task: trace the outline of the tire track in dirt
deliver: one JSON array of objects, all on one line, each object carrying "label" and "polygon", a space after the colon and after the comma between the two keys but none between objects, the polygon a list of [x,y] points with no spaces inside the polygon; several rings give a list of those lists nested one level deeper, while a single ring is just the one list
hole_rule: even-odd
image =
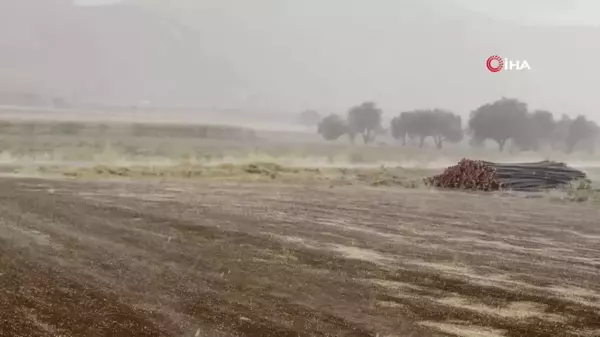
[{"label": "tire track in dirt", "polygon": [[[291,302],[286,305],[279,304],[283,299],[261,294],[265,298],[252,300],[253,305],[238,303],[251,292],[265,291],[264,283],[253,283],[250,275],[265,268],[245,258],[266,249],[287,254],[291,251],[278,242],[240,232],[224,231],[211,226],[205,226],[150,211],[140,214],[129,207],[103,206],[84,202],[75,203],[68,197],[59,195],[45,196],[39,201],[40,193],[27,192],[23,193],[11,193],[12,203],[5,199],[2,208],[3,218],[22,223],[24,219],[33,222],[32,226],[51,234],[62,246],[75,248],[76,254],[58,256],[59,261],[43,256],[35,256],[35,260],[43,261],[46,266],[59,262],[71,272],[100,291],[104,291],[108,288],[131,292],[135,288],[166,293],[175,299],[169,303],[181,315],[188,316],[188,321],[199,320],[204,324],[223,325],[243,336],[333,335],[372,336],[368,330],[335,315]],[[170,249],[165,249],[160,252],[162,259],[152,252],[151,247],[139,237],[136,242],[128,233],[134,225],[139,223],[148,228],[160,228],[167,225],[189,241],[204,242],[220,240],[234,249],[220,251],[217,257],[196,258],[184,250],[191,246],[175,246],[176,255],[171,255]],[[107,243],[108,236],[114,236],[113,249],[116,243],[126,243],[136,252],[147,250],[146,258],[178,264],[171,272],[179,275],[150,274],[143,268],[127,265],[128,257],[118,259],[125,265],[113,263],[116,257],[107,250],[89,244],[91,238],[106,237],[102,242]],[[223,272],[223,268],[214,269],[224,262],[230,262],[228,267],[237,269],[224,281],[205,282],[211,289],[201,289],[189,273],[191,267],[216,274]],[[325,265],[330,266],[331,262],[319,255],[296,250],[301,260],[316,261],[324,260]],[[300,318],[304,314],[309,325],[298,328],[289,325]],[[102,284],[101,280],[113,277],[130,285]],[[276,270],[266,270],[284,276],[291,270],[288,266],[282,265]],[[52,226],[44,228],[45,220],[50,220],[64,227],[59,231],[53,231]],[[287,316],[288,321],[279,323],[265,317],[282,315]],[[153,282],[146,284],[134,274],[142,273],[145,278],[151,277]],[[245,219],[235,216],[231,217],[217,213],[229,221],[242,221]],[[108,224],[102,221],[102,217],[109,217],[120,223]],[[132,301],[141,297],[130,294],[119,294]],[[286,280],[273,280],[289,284],[298,283],[291,277]],[[178,283],[176,289],[169,289],[164,282],[171,284]],[[116,277],[123,272],[134,276]],[[24,212],[32,212],[37,216],[23,215]],[[28,210],[26,206],[34,202],[35,206]],[[31,250],[44,249],[35,245]],[[132,333],[148,334],[133,330]],[[263,317],[259,316],[261,311],[265,312]],[[118,252],[127,255],[128,251]],[[239,317],[249,318],[240,321]],[[49,249],[44,253],[51,254]],[[209,220],[210,216],[203,214]],[[350,264],[354,261],[344,261]]]},{"label": "tire track in dirt", "polygon": [[[23,276],[30,272],[50,275],[49,289],[61,289],[61,281],[73,289],[72,302],[86,301],[88,292],[113,304],[129,322],[131,336],[172,336],[215,329],[242,336],[392,336],[467,335],[476,328],[505,336],[575,336],[600,330],[600,288],[595,261],[600,258],[600,248],[592,245],[599,230],[594,223],[599,211],[587,205],[559,206],[540,200],[408,190],[345,188],[329,189],[250,184],[175,184],[63,181],[42,181],[33,180],[0,180],[0,237],[6,244],[0,255],[7,271],[26,285],[22,289],[38,287],[37,281]],[[32,336],[48,335],[52,330],[75,331],[84,322],[82,317],[67,318],[33,315],[29,307],[18,317],[4,321],[18,327],[26,322],[38,329],[29,331]],[[40,303],[30,305],[42,311],[60,291],[40,292]],[[97,334],[106,334],[117,326],[97,322]],[[93,306],[82,308],[90,315],[102,309]],[[55,304],[58,313],[69,308],[67,304]],[[29,269],[14,268],[19,265],[30,265]]]}]

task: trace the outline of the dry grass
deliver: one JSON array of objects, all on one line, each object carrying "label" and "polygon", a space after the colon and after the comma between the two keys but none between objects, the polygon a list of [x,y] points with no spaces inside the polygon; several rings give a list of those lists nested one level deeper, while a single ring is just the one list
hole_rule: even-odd
[{"label": "dry grass", "polygon": [[[344,186],[399,187],[412,189],[417,188],[430,188],[424,183],[424,179],[440,172],[435,169],[420,169],[382,166],[375,167],[304,167],[286,166],[273,162],[253,162],[244,164],[229,164],[206,165],[192,164],[166,165],[135,165],[131,166],[103,165],[73,167],[69,166],[41,166],[26,169],[20,168],[15,171],[27,175],[35,174],[60,176],[84,179],[101,179],[114,178],[176,180],[183,179],[206,180],[253,181],[295,184],[324,184],[331,187]],[[546,199],[556,203],[600,203],[600,191],[595,185],[588,182],[575,182],[566,188],[534,193],[512,192],[495,192],[491,194],[500,195],[515,195],[533,199],[537,198]]]},{"label": "dry grass", "polygon": [[[303,184],[308,183],[327,184],[331,186],[350,185],[375,186],[391,186],[411,188],[423,187],[422,178],[429,176],[465,157],[496,161],[526,161],[550,158],[584,166],[594,166],[593,157],[588,156],[587,162],[582,162],[577,155],[570,157],[557,153],[540,153],[500,154],[494,150],[470,149],[449,146],[442,151],[430,148],[403,147],[393,143],[368,146],[348,144],[345,140],[330,143],[324,142],[312,133],[288,132],[262,132],[241,128],[205,125],[135,124],[116,123],[23,121],[0,121],[0,172],[17,172],[28,175],[51,174],[80,178],[177,179],[215,179],[265,181]],[[600,202],[597,187],[574,186],[564,190],[528,196],[547,198],[557,202]],[[586,171],[593,180],[600,178],[600,170],[587,167]]]},{"label": "dry grass", "polygon": [[469,157],[493,161],[528,161],[547,159],[565,161],[577,167],[600,163],[600,157],[586,154],[584,161],[581,154],[568,155],[552,152],[530,153],[499,153],[494,149],[472,149],[460,146],[448,146],[441,151],[430,146],[420,150],[413,146],[403,147],[388,137],[373,146],[350,145],[346,139],[333,142],[325,142],[312,132],[282,132],[253,130],[247,128],[213,125],[139,124],[125,123],[26,121],[0,120],[0,163],[29,161],[58,163],[82,162],[107,165],[144,164],[166,163],[171,165],[181,163],[210,164],[265,162],[274,162],[286,166],[310,166],[319,167],[328,166],[379,165],[437,169],[453,164],[463,157]]},{"label": "dry grass", "polygon": [[326,183],[332,186],[347,185],[392,186],[400,186],[408,188],[416,188],[425,186],[422,182],[423,178],[434,172],[428,170],[408,169],[397,167],[361,168],[344,168],[326,167],[322,168],[286,167],[276,163],[260,162],[245,164],[195,165],[186,164],[171,166],[110,166],[106,165],[78,167],[52,166],[40,166],[37,171],[44,174],[58,174],[63,176],[89,179],[100,178],[131,178],[135,179],[146,178],[175,179],[220,179],[285,182],[290,183]]}]

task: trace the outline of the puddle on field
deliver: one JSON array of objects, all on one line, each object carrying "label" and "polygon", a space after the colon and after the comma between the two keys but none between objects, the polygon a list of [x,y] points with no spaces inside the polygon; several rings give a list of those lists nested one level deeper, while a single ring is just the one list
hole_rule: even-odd
[{"label": "puddle on field", "polygon": [[125,193],[103,192],[105,193],[97,192],[78,192],[77,195],[90,199],[102,201],[115,201],[113,200],[103,200],[106,198],[112,199],[116,198],[120,198],[135,199],[143,201],[151,201],[155,202],[175,200],[176,195],[165,193]]},{"label": "puddle on field", "polygon": [[511,279],[510,276],[504,275],[490,275],[486,276],[471,276],[470,284],[486,287],[495,287],[506,290],[511,291],[518,289],[537,292],[550,293],[556,297],[572,301],[579,304],[591,307],[600,308],[600,295],[599,293],[579,288],[563,286],[557,286],[543,287],[537,286],[520,281]]},{"label": "puddle on field", "polygon": [[455,323],[443,323],[439,322],[423,321],[424,322],[419,322],[419,324],[426,327],[435,329],[441,332],[461,337],[504,337],[508,331],[505,330],[493,329],[485,327],[465,324],[466,325]]},{"label": "puddle on field", "polygon": [[397,234],[393,234],[381,231],[376,230],[371,228],[352,225],[345,221],[325,219],[320,219],[319,222],[320,225],[333,227],[341,230],[344,232],[352,232],[370,235],[371,236],[378,236],[382,238],[387,239],[396,243],[411,243],[408,237],[401,235]]},{"label": "puddle on field", "polygon": [[340,254],[345,258],[364,261],[374,263],[380,265],[385,265],[395,260],[374,250],[366,249],[347,245],[326,243],[295,236],[289,236],[273,234],[268,234],[269,236],[287,242],[299,245],[306,248],[318,250],[322,250],[325,249]]},{"label": "puddle on field", "polygon": [[488,315],[511,319],[521,319],[536,318],[551,322],[562,323],[566,321],[567,317],[558,315],[545,313],[547,306],[543,304],[530,302],[514,302],[510,303],[505,307],[494,307],[478,302],[459,297],[445,297],[434,301],[445,306],[454,307]]},{"label": "puddle on field", "polygon": [[468,267],[455,264],[445,263],[432,263],[420,261],[411,261],[406,264],[427,268],[451,274],[469,276],[476,275],[476,272]]},{"label": "puddle on field", "polygon": [[283,235],[271,234],[269,232],[268,236],[284,241],[290,243],[296,244],[306,248],[313,249],[320,249],[320,244],[316,241],[300,237],[294,236],[287,236]]},{"label": "puddle on field", "polygon": [[446,240],[450,242],[467,243],[478,246],[483,247],[494,247],[501,250],[509,250],[517,252],[540,252],[543,250],[539,248],[529,248],[521,246],[514,245],[506,242],[501,241],[487,240],[482,240],[477,238],[469,237],[463,237],[461,238],[450,238]]},{"label": "puddle on field", "polygon": [[406,305],[400,303],[389,301],[377,301],[376,304],[377,307],[384,308],[395,308],[393,309],[402,308],[406,308]]},{"label": "puddle on field", "polygon": [[332,250],[343,255],[346,258],[365,261],[370,262],[381,265],[387,263],[394,260],[378,252],[373,250],[365,249],[351,246],[341,245],[331,245]]},{"label": "puddle on field", "polygon": [[409,292],[414,291],[418,291],[422,292],[427,291],[435,291],[432,289],[427,289],[413,284],[402,282],[377,279],[365,279],[360,281],[380,286],[386,288],[390,290],[402,292],[408,291]]}]

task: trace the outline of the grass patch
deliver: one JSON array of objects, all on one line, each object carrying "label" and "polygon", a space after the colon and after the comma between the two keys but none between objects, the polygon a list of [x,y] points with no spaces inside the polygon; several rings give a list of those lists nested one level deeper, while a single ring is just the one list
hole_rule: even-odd
[{"label": "grass patch", "polygon": [[596,186],[589,180],[579,180],[571,183],[565,190],[566,195],[568,200],[578,202],[600,202],[600,189]]},{"label": "grass patch", "polygon": [[29,136],[49,136],[47,135],[74,137],[123,137],[121,136],[164,138],[185,138],[208,139],[239,140],[243,141],[254,140],[258,138],[255,130],[249,128],[234,126],[195,124],[186,125],[162,123],[114,123],[71,121],[18,120],[0,120],[0,131],[2,135]]},{"label": "grass patch", "polygon": [[600,203],[600,186],[589,180],[578,180],[565,187],[560,189],[550,190],[542,194],[538,195],[538,197],[545,197],[554,202],[566,203],[570,202],[581,203]]},{"label": "grass patch", "polygon": [[423,186],[421,182],[423,177],[431,173],[426,170],[406,169],[398,167],[358,168],[344,168],[326,167],[322,168],[298,167],[289,167],[269,162],[255,162],[246,164],[194,165],[187,164],[167,166],[112,166],[102,165],[83,167],[43,166],[39,167],[39,172],[45,174],[57,174],[68,177],[89,179],[100,178],[155,178],[166,179],[170,178],[179,179],[230,179],[272,181],[291,183],[327,183],[331,186],[350,185],[389,186],[396,186],[408,188],[417,188]]}]

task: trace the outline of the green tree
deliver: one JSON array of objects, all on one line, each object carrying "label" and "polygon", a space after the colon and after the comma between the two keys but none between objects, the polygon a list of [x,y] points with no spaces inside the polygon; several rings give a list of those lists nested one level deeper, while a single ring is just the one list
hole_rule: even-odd
[{"label": "green tree", "polygon": [[460,116],[448,111],[440,109],[432,110],[419,110],[404,112],[392,120],[390,127],[392,132],[392,136],[396,139],[402,139],[403,145],[406,145],[406,137],[419,139],[419,147],[423,148],[426,138],[431,137],[438,149],[442,148],[445,141],[456,143],[462,141],[463,137],[462,122]]},{"label": "green tree", "polygon": [[497,101],[483,105],[471,113],[468,124],[468,127],[474,140],[471,142],[474,144],[481,143],[487,139],[491,139],[497,143],[500,151],[503,151],[507,141],[510,139],[523,139],[524,133],[528,132],[528,112],[526,104],[515,99],[503,98]]},{"label": "green tree", "polygon": [[569,153],[573,152],[576,146],[582,142],[587,141],[593,144],[598,137],[600,130],[600,128],[595,122],[587,120],[586,116],[579,115],[572,121],[569,127],[569,132],[566,141],[566,151]]},{"label": "green tree", "polygon": [[551,145],[552,143],[553,135],[557,126],[557,121],[556,121],[552,112],[544,110],[537,110],[532,113],[531,119],[533,130],[533,134],[539,142]]},{"label": "green tree", "polygon": [[304,110],[306,111],[302,111],[298,117],[298,121],[301,125],[309,127],[314,127],[318,125],[321,120],[321,116],[320,115],[317,111],[313,110]]},{"label": "green tree", "polygon": [[352,107],[348,112],[348,116],[347,121],[350,135],[361,135],[364,143],[367,144],[374,141],[378,131],[381,129],[382,111],[374,102],[365,102],[360,105]]},{"label": "green tree", "polygon": [[325,139],[331,141],[336,140],[347,132],[347,125],[345,121],[338,115],[332,114],[322,119],[318,126],[318,133]]},{"label": "green tree", "polygon": [[415,123],[411,120],[415,117],[415,113],[411,111],[407,111],[400,114],[400,115],[393,118],[390,123],[391,134],[394,139],[401,140],[403,146],[407,146],[407,137],[409,137],[409,133],[411,129],[411,126]]},{"label": "green tree", "polygon": [[550,145],[553,150],[558,150],[559,146],[564,150],[566,150],[566,140],[569,134],[569,131],[572,120],[568,115],[563,114],[560,120],[556,122],[551,136]]}]

